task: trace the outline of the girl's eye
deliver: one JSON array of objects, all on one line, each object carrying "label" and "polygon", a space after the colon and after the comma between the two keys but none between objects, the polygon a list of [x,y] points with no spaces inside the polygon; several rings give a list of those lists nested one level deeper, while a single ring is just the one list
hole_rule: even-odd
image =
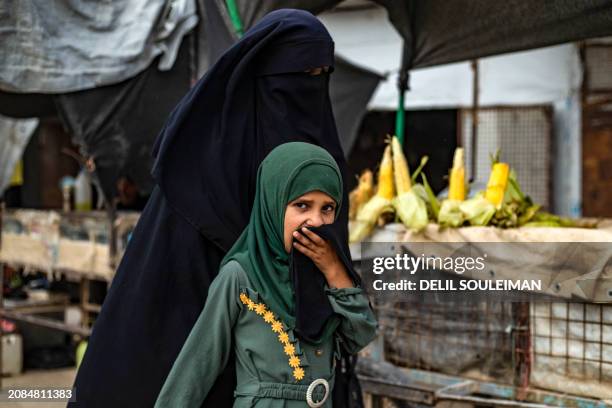
[{"label": "girl's eye", "polygon": [[294,204],[297,208],[302,209],[306,209],[308,207],[306,203],[300,202],[298,202]]},{"label": "girl's eye", "polygon": [[324,211],[328,212],[332,212],[335,211],[335,207],[332,205],[328,205],[324,207]]}]

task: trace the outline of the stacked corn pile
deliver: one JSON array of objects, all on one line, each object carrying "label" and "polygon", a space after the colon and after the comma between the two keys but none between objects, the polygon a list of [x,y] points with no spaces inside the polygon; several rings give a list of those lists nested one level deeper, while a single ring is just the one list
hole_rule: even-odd
[{"label": "stacked corn pile", "polygon": [[[454,155],[452,167],[449,172],[449,182],[448,197],[440,203],[430,187],[422,170],[427,162],[427,157],[423,158],[418,168],[411,177],[403,150],[397,138],[392,136],[388,141],[380,164],[377,187],[374,194],[373,175],[369,169],[360,175],[358,187],[350,193],[350,242],[359,242],[369,235],[377,225],[381,226],[390,221],[400,221],[408,228],[416,232],[422,230],[430,222],[436,223],[441,227],[456,228],[466,226],[492,226],[500,228],[509,228],[525,226],[536,227],[596,227],[595,223],[580,221],[558,216],[542,211],[541,206],[534,203],[521,189],[515,173],[508,164],[499,160],[499,151],[491,158],[492,162],[491,170],[486,189],[468,198],[469,190],[465,175],[464,152],[463,148],[457,148]],[[420,174],[422,183],[415,182]]]}]

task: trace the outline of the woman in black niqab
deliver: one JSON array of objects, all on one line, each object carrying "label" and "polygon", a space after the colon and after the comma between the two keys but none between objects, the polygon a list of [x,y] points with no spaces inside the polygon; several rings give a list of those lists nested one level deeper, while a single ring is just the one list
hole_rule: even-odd
[{"label": "woman in black niqab", "polygon": [[[333,42],[324,26],[309,12],[285,9],[268,13],[219,59],[180,102],[169,117],[153,148],[155,159],[153,174],[156,185],[135,229],[93,330],[89,345],[75,382],[76,401],[68,405],[75,407],[147,407],[152,406],[176,357],[203,307],[210,283],[217,273],[221,260],[247,225],[255,192],[256,171],[261,161],[277,145],[291,141],[304,141],[322,146],[335,158],[344,177],[344,202],[348,202],[346,190],[347,168],[337,134],[328,92],[329,74],[310,75],[307,71],[320,67],[333,67]],[[235,382],[234,363],[230,361],[202,406],[231,406]],[[333,398],[335,406],[353,406],[350,395],[361,395],[349,390],[346,385],[351,378],[351,361],[347,357],[339,364]],[[336,224],[342,253],[348,254],[347,206],[343,207]]]}]

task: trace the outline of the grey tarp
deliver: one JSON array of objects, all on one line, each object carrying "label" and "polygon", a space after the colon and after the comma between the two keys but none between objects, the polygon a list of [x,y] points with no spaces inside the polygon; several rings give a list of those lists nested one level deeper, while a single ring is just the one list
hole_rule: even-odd
[{"label": "grey tarp", "polygon": [[[197,20],[192,0],[139,0],[104,2],[74,2],[67,0],[50,3],[39,0],[7,0],[0,4],[0,89],[24,92],[64,92],[115,83],[133,76],[144,69],[156,55],[168,51],[160,63],[164,68],[170,66],[179,41]],[[548,0],[544,1],[510,0],[502,3],[485,0],[416,0],[410,1],[374,0],[388,10],[391,21],[406,40],[409,52],[407,62],[409,67],[419,68],[596,37],[612,35],[612,0]],[[340,0],[236,0],[241,18],[246,28],[268,11],[283,7],[305,8],[315,13],[337,6]],[[213,13],[220,13],[227,26],[231,26],[224,0],[196,0]],[[200,53],[200,68],[205,69],[210,61],[208,53]],[[200,47],[218,48],[215,41],[204,41]],[[206,25],[200,25],[199,31],[207,30]]]},{"label": "grey tarp", "polygon": [[159,70],[169,70],[172,66],[183,36],[197,24],[198,20],[195,0],[125,0],[121,1],[21,0],[3,0],[0,5],[0,90],[27,93],[59,93],[93,88],[122,81],[142,72],[157,56],[161,55],[158,64]]},{"label": "grey tarp", "polygon": [[9,183],[15,167],[38,124],[39,120],[35,118],[25,119],[16,119],[0,116],[0,194],[1,196]]}]

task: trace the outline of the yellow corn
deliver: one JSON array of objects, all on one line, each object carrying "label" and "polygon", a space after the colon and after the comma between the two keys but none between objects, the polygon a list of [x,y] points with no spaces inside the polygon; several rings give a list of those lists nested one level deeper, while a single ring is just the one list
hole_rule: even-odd
[{"label": "yellow corn", "polygon": [[386,146],[381,162],[378,177],[378,186],[377,193],[366,202],[357,212],[356,219],[351,223],[349,237],[349,242],[359,242],[369,235],[373,230],[380,215],[384,212],[392,209],[392,204],[391,200],[394,195],[393,164],[391,154],[391,145]]},{"label": "yellow corn", "polygon": [[349,219],[355,219],[356,215],[359,210],[371,197],[373,193],[373,175],[371,170],[367,169],[361,173],[357,187],[349,193]]},{"label": "yellow corn", "polygon": [[449,190],[448,199],[459,201],[464,201],[466,194],[465,177],[464,156],[464,152],[463,148],[457,148],[455,151],[452,168],[449,175]]},{"label": "yellow corn", "polygon": [[393,169],[396,189],[398,196],[411,190],[411,181],[407,162],[401,145],[397,137],[394,135],[391,142],[393,154]]},{"label": "yellow corn", "polygon": [[393,172],[393,165],[391,151],[391,146],[388,144],[384,151],[383,157],[380,166],[378,177],[378,186],[377,195],[384,198],[388,199],[392,199],[394,195]]},{"label": "yellow corn", "polygon": [[505,191],[507,186],[510,168],[507,163],[498,162],[493,165],[487,186],[485,198],[498,209],[500,208],[503,202]]}]

